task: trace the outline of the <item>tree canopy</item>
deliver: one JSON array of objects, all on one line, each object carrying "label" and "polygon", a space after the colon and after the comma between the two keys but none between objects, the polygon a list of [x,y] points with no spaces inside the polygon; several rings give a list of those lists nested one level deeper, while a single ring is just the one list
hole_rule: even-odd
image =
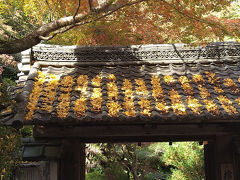
[{"label": "tree canopy", "polygon": [[0,32],[1,36],[0,53],[15,53],[29,48],[43,41],[51,40],[53,43],[64,44],[93,45],[124,45],[135,44],[158,43],[174,43],[178,42],[189,43],[203,43],[211,41],[222,41],[227,36],[238,40],[240,36],[239,26],[240,22],[238,11],[234,14],[229,7],[240,8],[234,5],[234,0],[218,0],[212,1],[204,0],[200,1],[196,0],[17,0],[0,0]]}]

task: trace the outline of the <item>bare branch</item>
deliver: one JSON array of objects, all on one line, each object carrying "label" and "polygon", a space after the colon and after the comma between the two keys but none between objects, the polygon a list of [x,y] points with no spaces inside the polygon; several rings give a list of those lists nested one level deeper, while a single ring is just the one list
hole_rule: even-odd
[{"label": "bare branch", "polygon": [[111,9],[109,7],[115,6],[114,5],[112,1],[107,1],[109,2],[105,2],[102,6],[103,7],[95,8],[93,10],[93,7],[91,12],[98,13],[111,11]]},{"label": "bare branch", "polygon": [[38,37],[42,40],[46,40],[46,41],[51,39],[55,37],[57,35],[65,32],[73,28],[74,27],[76,26],[73,25],[71,25],[63,29],[61,29],[59,30],[54,32],[52,35],[47,37],[43,36],[40,36]]},{"label": "bare branch", "polygon": [[55,14],[57,7],[61,1],[62,0],[57,0],[57,1],[54,6],[54,8],[52,14],[53,18],[55,15]]},{"label": "bare branch", "polygon": [[89,21],[80,23],[76,23],[75,26],[79,26],[90,23],[97,21],[112,14],[117,11],[125,7],[140,3],[144,1],[147,1],[145,0],[139,0],[131,3],[127,3],[122,5],[119,5],[115,6],[115,10],[113,7],[111,11],[100,16],[96,18]]},{"label": "bare branch", "polygon": [[76,10],[73,16],[73,24],[75,24],[75,18],[79,10],[80,6],[81,0],[78,0],[78,5]]},{"label": "bare branch", "polygon": [[52,11],[49,3],[48,0],[45,0],[46,5],[47,3],[49,14],[49,20],[51,23],[52,19],[52,12],[50,11]]},{"label": "bare branch", "polygon": [[88,0],[89,10],[91,13],[92,11],[93,8],[92,7],[92,0]]},{"label": "bare branch", "polygon": [[48,37],[43,36],[39,36],[39,39],[47,41],[52,39],[53,38],[58,34],[56,33],[53,34],[55,35],[47,36]]}]

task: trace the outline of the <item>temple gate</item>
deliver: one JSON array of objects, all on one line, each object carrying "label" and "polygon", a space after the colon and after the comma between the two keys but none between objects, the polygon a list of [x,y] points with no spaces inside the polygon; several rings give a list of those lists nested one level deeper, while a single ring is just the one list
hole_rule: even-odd
[{"label": "temple gate", "polygon": [[223,180],[227,178],[233,180],[240,179],[239,169],[240,157],[240,95],[240,45],[235,43],[219,43],[217,44],[210,44],[204,47],[193,47],[182,44],[152,45],[147,45],[124,47],[88,47],[45,45],[39,45],[21,53],[23,58],[21,63],[18,83],[20,92],[17,96],[18,110],[14,117],[2,120],[5,124],[19,128],[24,124],[34,124],[34,137],[38,142],[45,141],[61,143],[61,179],[85,180],[85,148],[84,143],[99,142],[147,142],[170,141],[204,141],[205,165],[206,179],[211,180]]}]

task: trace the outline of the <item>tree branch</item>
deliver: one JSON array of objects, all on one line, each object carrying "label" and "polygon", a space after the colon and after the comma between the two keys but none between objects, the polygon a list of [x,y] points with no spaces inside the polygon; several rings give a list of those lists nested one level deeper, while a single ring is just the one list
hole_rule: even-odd
[{"label": "tree branch", "polygon": [[93,9],[92,4],[92,0],[88,0],[89,10],[91,13]]},{"label": "tree branch", "polygon": [[46,37],[44,36],[40,36],[38,37],[42,40],[47,40],[45,41],[52,39],[53,38],[58,34],[63,33],[73,28],[74,26],[75,28],[75,25],[71,25],[65,28],[66,29],[61,29],[55,32],[50,36]]},{"label": "tree branch", "polygon": [[[58,33],[62,33],[67,31],[73,28],[73,27],[82,25],[90,23],[98,20],[110,15],[119,10],[125,7],[140,3],[148,0],[136,0],[136,1],[128,3],[122,4],[112,4],[111,2],[104,5],[93,12],[85,12],[78,14],[75,12],[74,16],[64,17],[44,25],[32,32],[27,36],[21,39],[19,39],[1,44],[0,45],[0,54],[10,54],[20,52],[27,49],[31,48],[33,46],[38,44],[42,40],[49,40],[56,36]],[[52,32],[54,34],[50,36],[49,36]]]},{"label": "tree branch", "polygon": [[109,12],[102,15],[94,19],[90,20],[86,22],[80,23],[75,24],[75,26],[79,26],[90,23],[97,21],[112,14],[121,9],[125,7],[140,3],[141,2],[146,1],[144,0],[139,0],[131,3],[129,3],[122,5],[116,6],[115,9],[113,9]]},{"label": "tree branch", "polygon": [[76,20],[75,19],[80,7],[80,4],[81,0],[78,0],[78,5],[76,10],[73,16],[73,24],[75,24]]},{"label": "tree branch", "polygon": [[52,11],[49,3],[48,0],[45,0],[46,3],[48,7],[49,15],[49,20],[51,23],[52,19],[52,12],[50,11]]},{"label": "tree branch", "polygon": [[56,9],[59,4],[61,1],[62,0],[57,0],[57,1],[54,6],[52,15],[54,18],[56,10]]}]

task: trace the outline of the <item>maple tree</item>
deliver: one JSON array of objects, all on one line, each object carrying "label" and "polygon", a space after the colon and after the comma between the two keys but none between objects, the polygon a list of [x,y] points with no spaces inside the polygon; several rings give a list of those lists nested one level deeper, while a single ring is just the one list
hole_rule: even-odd
[{"label": "maple tree", "polygon": [[[239,26],[240,22],[238,17],[220,17],[212,12],[227,11],[227,8],[232,4],[233,0],[221,0],[211,1],[205,0],[201,1],[195,0],[101,0],[37,0],[21,0],[17,1],[11,0],[0,1],[0,33],[2,34],[0,48],[0,53],[15,53],[29,48],[39,43],[43,40],[48,40],[52,39],[52,43],[88,45],[118,45],[141,44],[152,43],[195,42],[199,43],[216,40],[222,41],[226,36],[233,37],[238,40],[240,36]],[[62,34],[58,36],[55,35]]]}]

